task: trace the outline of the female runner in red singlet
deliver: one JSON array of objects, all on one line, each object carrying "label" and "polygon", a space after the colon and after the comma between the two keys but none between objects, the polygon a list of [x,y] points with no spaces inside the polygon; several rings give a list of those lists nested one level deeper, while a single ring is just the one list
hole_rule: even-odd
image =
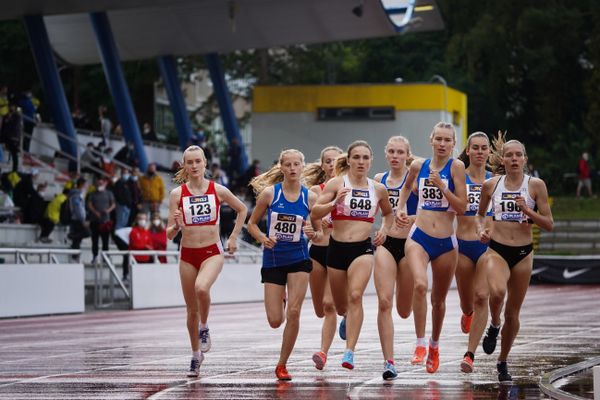
[{"label": "female runner in red singlet", "polygon": [[182,288],[187,310],[187,326],[193,354],[188,377],[197,377],[204,357],[203,353],[209,352],[211,344],[207,322],[210,306],[210,289],[217,278],[224,264],[223,248],[220,241],[219,228],[219,207],[221,202],[226,202],[237,214],[234,228],[227,242],[227,250],[232,255],[237,248],[237,237],[241,230],[247,214],[247,207],[225,187],[205,178],[207,161],[201,146],[190,146],[183,153],[182,169],[175,175],[174,181],[182,185],[171,191],[169,198],[169,211],[167,237],[171,241],[181,229],[182,233],[180,261],[180,275]]}]

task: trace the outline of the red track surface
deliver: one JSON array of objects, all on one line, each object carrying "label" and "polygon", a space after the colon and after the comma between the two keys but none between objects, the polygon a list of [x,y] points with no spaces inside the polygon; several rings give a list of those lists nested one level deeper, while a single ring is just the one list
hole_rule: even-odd
[{"label": "red track surface", "polygon": [[253,398],[318,399],[371,399],[390,398],[441,399],[530,399],[543,398],[536,386],[540,375],[544,372],[600,355],[600,312],[600,286],[531,286],[521,316],[521,330],[508,362],[516,384],[511,389],[500,388],[496,381],[494,356],[487,356],[479,349],[473,374],[467,375],[459,372],[459,364],[466,349],[467,336],[461,333],[459,325],[460,313],[456,290],[448,295],[446,320],[440,344],[441,366],[436,374],[428,374],[423,368],[409,365],[414,341],[413,319],[403,320],[395,316],[395,350],[399,379],[384,383],[381,378],[382,358],[376,324],[377,300],[374,296],[364,297],[365,320],[355,356],[355,369],[349,372],[340,366],[344,343],[336,336],[325,369],[318,372],[313,366],[311,355],[319,346],[321,321],[315,317],[310,300],[304,304],[300,335],[287,368],[293,376],[292,383],[277,383],[273,371],[278,357],[282,329],[270,330],[261,303],[213,305],[209,322],[212,338],[212,350],[207,354],[198,380],[184,377],[189,363],[189,347],[185,324],[185,310],[181,308],[139,311],[104,311],[78,315],[0,320],[0,399],[182,399],[249,399]]}]

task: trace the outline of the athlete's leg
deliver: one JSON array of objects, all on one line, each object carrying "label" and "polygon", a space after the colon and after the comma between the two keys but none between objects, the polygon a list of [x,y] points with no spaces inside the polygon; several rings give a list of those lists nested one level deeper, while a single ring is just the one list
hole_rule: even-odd
[{"label": "athlete's leg", "polygon": [[473,311],[473,301],[474,291],[473,284],[475,272],[475,265],[471,259],[463,254],[459,253],[458,256],[458,260],[455,275],[462,313],[469,316]]},{"label": "athlete's leg", "polygon": [[216,255],[205,260],[202,264],[195,281],[195,292],[198,299],[199,306],[200,320],[202,324],[206,325],[210,309],[210,289],[218,277],[223,267],[224,261],[223,255]]},{"label": "athlete's leg", "polygon": [[364,292],[371,276],[371,272],[373,267],[374,258],[371,254],[360,256],[353,260],[348,270],[348,308],[346,324],[346,348],[354,351],[359,336],[363,321],[364,313],[363,314],[362,300]]},{"label": "athlete's leg", "polygon": [[533,253],[531,253],[512,268],[508,282],[508,292],[505,309],[504,318],[504,325],[502,329],[501,342],[501,348],[498,361],[506,361],[512,345],[520,327],[519,315],[529,284],[531,275],[533,260]]},{"label": "athlete's leg", "polygon": [[348,272],[344,270],[332,268],[328,267],[327,270],[327,274],[329,283],[337,314],[341,316],[345,316],[348,308]]},{"label": "athlete's leg", "polygon": [[397,271],[396,278],[396,308],[400,317],[404,319],[408,318],[411,314],[413,305],[414,281],[411,270],[407,262],[406,256],[400,260]]},{"label": "athlete's leg", "polygon": [[474,314],[469,335],[468,350],[470,352],[475,353],[487,324],[488,316],[488,310],[489,294],[487,273],[489,266],[487,259],[487,253],[484,253],[479,259],[476,266],[473,285],[474,295]]},{"label": "athlete's leg", "polygon": [[314,309],[316,314],[319,318],[324,317],[321,335],[321,352],[327,354],[334,337],[337,323],[336,312],[328,279],[327,268],[313,259],[313,268],[310,274],[310,285]]},{"label": "athlete's leg", "polygon": [[506,262],[498,253],[491,249],[488,249],[488,275],[488,285],[490,296],[489,304],[490,308],[491,322],[494,326],[500,326],[501,322],[500,316],[507,290],[507,283],[510,277],[511,272]]},{"label": "athlete's leg", "polygon": [[198,298],[195,291],[195,282],[198,274],[198,270],[190,264],[184,261],[180,261],[180,276],[182,291],[186,305],[187,317],[187,327],[191,346],[193,352],[199,351],[199,343],[198,332],[200,316],[199,313]]},{"label": "athlete's leg", "polygon": [[298,335],[299,327],[299,322],[302,304],[306,294],[309,278],[309,273],[305,272],[296,272],[287,274],[287,281],[288,301],[286,311],[286,324],[284,329],[281,350],[278,365],[285,365],[292,351]]},{"label": "athlete's leg", "polygon": [[432,315],[432,333],[431,337],[433,341],[439,341],[445,315],[446,308],[445,303],[446,297],[453,278],[456,266],[458,250],[455,249],[443,254],[432,261],[432,289],[431,293]]},{"label": "athlete's leg", "polygon": [[392,254],[384,246],[379,246],[375,254],[374,281],[378,299],[378,310],[377,319],[380,342],[384,360],[393,360],[394,354],[393,347],[394,327],[391,313],[393,302],[395,281],[396,283],[397,266]]},{"label": "athlete's leg", "polygon": [[427,265],[429,261],[429,256],[420,244],[408,238],[405,247],[406,259],[411,271],[414,281],[413,308],[415,331],[417,338],[425,338],[425,332],[427,313],[427,294],[428,288]]},{"label": "athlete's leg", "polygon": [[264,303],[268,321],[270,326],[275,329],[279,327],[285,320],[283,299],[285,294],[285,285],[281,285],[273,283],[265,282],[264,285]]}]

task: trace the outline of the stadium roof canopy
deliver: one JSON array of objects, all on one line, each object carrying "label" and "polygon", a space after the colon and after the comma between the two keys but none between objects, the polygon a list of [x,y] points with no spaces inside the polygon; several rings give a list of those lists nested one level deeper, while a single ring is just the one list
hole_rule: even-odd
[{"label": "stadium roof canopy", "polygon": [[318,43],[387,36],[403,32],[417,32],[443,29],[443,22],[435,0],[176,0],[95,0],[91,1],[30,0],[6,2],[0,10],[0,19],[13,19],[28,15],[43,15],[52,47],[61,59],[70,64],[93,64],[101,62],[88,13],[103,11],[107,13],[122,61],[152,58],[164,55],[185,55],[229,52],[242,49],[267,48],[298,44]]}]

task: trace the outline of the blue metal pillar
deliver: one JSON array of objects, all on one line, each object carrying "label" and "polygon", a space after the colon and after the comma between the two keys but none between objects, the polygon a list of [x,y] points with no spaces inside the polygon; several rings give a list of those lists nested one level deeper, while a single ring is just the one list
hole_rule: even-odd
[{"label": "blue metal pillar", "polygon": [[[77,158],[77,136],[73,123],[71,114],[60,77],[56,65],[42,15],[24,16],[24,23],[40,80],[43,88],[48,106],[52,114],[56,129],[73,140],[58,136],[60,147],[62,151],[71,155]],[[72,162],[69,168],[73,168],[76,165]]]},{"label": "blue metal pillar", "polygon": [[180,83],[177,72],[176,63],[173,56],[162,56],[158,58],[159,69],[164,82],[175,123],[178,132],[180,148],[183,150],[187,147],[193,132],[186,106],[183,96]]},{"label": "blue metal pillar", "polygon": [[224,76],[220,61],[217,53],[211,53],[205,56],[205,60],[210,73],[211,79],[218,103],[221,116],[229,142],[231,143],[233,139],[237,139],[240,149],[240,161],[238,171],[240,175],[244,173],[248,166],[248,161],[242,138],[239,132],[237,122]]},{"label": "blue metal pillar", "polygon": [[117,47],[113,36],[108,18],[105,12],[95,12],[90,14],[91,23],[96,37],[96,41],[99,49],[105,74],[115,105],[119,121],[123,129],[124,136],[134,143],[139,162],[139,166],[142,171],[146,170],[148,162],[145,152],[144,146],[136,116],[125,79],[121,65]]}]

